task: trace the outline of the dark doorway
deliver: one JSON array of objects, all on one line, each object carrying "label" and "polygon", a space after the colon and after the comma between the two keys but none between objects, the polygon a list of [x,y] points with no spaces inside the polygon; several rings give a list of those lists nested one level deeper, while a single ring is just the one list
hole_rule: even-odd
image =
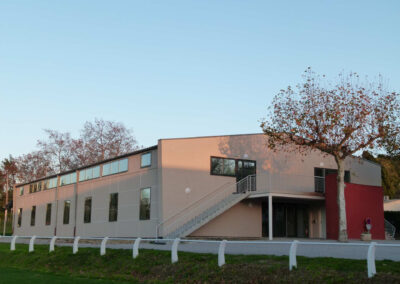
[{"label": "dark doorway", "polygon": [[[307,238],[309,235],[308,212],[308,205],[304,204],[274,202],[273,207],[273,237],[294,237]],[[262,237],[268,237],[269,233],[269,229],[268,206],[268,202],[262,202]]]}]

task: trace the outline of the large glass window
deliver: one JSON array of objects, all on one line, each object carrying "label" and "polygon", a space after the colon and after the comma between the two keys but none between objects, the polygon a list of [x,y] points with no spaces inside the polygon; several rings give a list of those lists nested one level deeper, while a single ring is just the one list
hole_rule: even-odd
[{"label": "large glass window", "polygon": [[77,179],[77,177],[76,172],[72,172],[74,173],[67,174],[60,177],[60,186],[62,186],[76,183]]},{"label": "large glass window", "polygon": [[119,160],[105,164],[103,166],[103,176],[105,176],[119,173],[124,172],[128,170],[128,160],[127,158],[125,159]]},{"label": "large glass window", "polygon": [[22,215],[23,209],[21,208],[19,208],[18,211],[17,223],[17,227],[21,227],[22,221]]},{"label": "large glass window", "polygon": [[88,168],[80,171],[79,176],[79,181],[83,181],[92,179],[99,178],[100,176],[100,166],[96,166],[94,167]]},{"label": "large glass window", "polygon": [[140,192],[140,220],[149,220],[150,218],[150,212],[151,194],[151,188],[142,188]]},{"label": "large glass window", "polygon": [[151,156],[152,158],[151,152],[147,152],[149,153],[142,154],[141,157],[141,166],[142,168],[146,167],[150,167],[151,165]]},{"label": "large glass window", "polygon": [[50,203],[48,203],[46,207],[46,214],[45,223],[46,225],[50,225],[51,223],[51,214],[52,204]]},{"label": "large glass window", "polygon": [[235,159],[220,158],[216,157],[211,157],[211,174],[215,175],[234,176],[235,176],[235,171],[236,163]]},{"label": "large glass window", "polygon": [[69,224],[70,216],[70,209],[71,201],[67,200],[65,201],[64,202],[63,220],[63,224],[65,225]]},{"label": "large glass window", "polygon": [[31,213],[31,226],[35,226],[36,212],[36,206],[32,206]]},{"label": "large glass window", "polygon": [[85,200],[84,207],[84,223],[90,223],[91,221],[91,217],[92,203],[92,199],[91,197],[87,197]]},{"label": "large glass window", "polygon": [[24,193],[24,187],[20,187],[19,190],[19,194],[21,197]]},{"label": "large glass window", "polygon": [[111,195],[110,193],[109,211],[109,222],[112,222],[117,221],[118,211],[118,193],[112,193]]}]

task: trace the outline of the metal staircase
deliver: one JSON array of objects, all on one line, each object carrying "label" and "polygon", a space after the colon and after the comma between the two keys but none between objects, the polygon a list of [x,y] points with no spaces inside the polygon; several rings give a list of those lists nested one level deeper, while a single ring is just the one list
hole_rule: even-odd
[{"label": "metal staircase", "polygon": [[167,219],[157,227],[157,234],[166,238],[184,237],[190,234],[208,222],[224,212],[249,196],[251,192],[255,190],[255,175],[250,175],[236,183],[230,183],[226,184],[212,192],[193,204],[181,211],[177,214]]}]

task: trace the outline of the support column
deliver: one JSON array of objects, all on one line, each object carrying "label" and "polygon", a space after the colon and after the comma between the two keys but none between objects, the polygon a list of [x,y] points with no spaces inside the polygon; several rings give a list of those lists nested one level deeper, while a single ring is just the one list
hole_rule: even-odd
[{"label": "support column", "polygon": [[272,198],[272,194],[269,194],[268,199],[268,215],[269,221],[268,219],[269,229],[269,240],[273,240],[273,218],[272,214],[273,210],[272,205],[273,207]]}]

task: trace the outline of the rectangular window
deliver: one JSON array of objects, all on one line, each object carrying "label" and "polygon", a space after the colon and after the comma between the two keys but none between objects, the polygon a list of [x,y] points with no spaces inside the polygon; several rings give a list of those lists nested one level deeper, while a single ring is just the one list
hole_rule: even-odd
[{"label": "rectangular window", "polygon": [[109,222],[112,222],[117,221],[118,211],[118,193],[112,193],[111,195],[110,193],[109,211]]},{"label": "rectangular window", "polygon": [[235,173],[236,163],[235,159],[220,158],[216,157],[211,157],[211,174],[213,175],[234,176],[235,176]]},{"label": "rectangular window", "polygon": [[152,158],[151,152],[143,154],[141,156],[141,168],[148,167],[152,166],[151,165],[151,156]]},{"label": "rectangular window", "polygon": [[49,182],[48,187],[49,189],[57,187],[57,180],[58,178],[56,177],[48,180]]},{"label": "rectangular window", "polygon": [[19,191],[19,195],[22,196],[24,193],[24,187],[20,187]]},{"label": "rectangular window", "polygon": [[31,226],[35,226],[36,209],[36,206],[32,206],[31,215]]},{"label": "rectangular window", "polygon": [[111,173],[111,165],[109,162],[108,164],[104,164],[103,167],[103,171],[102,175],[105,176],[110,175]]},{"label": "rectangular window", "polygon": [[79,181],[92,180],[90,179],[98,178],[100,175],[100,166],[96,166],[94,167],[88,168],[80,171],[79,176]]},{"label": "rectangular window", "polygon": [[124,159],[108,163],[103,165],[103,176],[125,172],[128,170],[128,158]]},{"label": "rectangular window", "polygon": [[60,186],[62,186],[76,183],[77,178],[76,173],[77,172],[72,172],[74,173],[67,174],[60,177]]},{"label": "rectangular window", "polygon": [[64,205],[63,220],[63,224],[65,225],[69,224],[70,216],[70,207],[71,201],[67,200],[65,202],[64,200]]},{"label": "rectangular window", "polygon": [[151,188],[145,188],[140,190],[140,220],[149,220],[150,218],[150,211],[151,193]]},{"label": "rectangular window", "polygon": [[46,214],[45,223],[46,225],[50,225],[51,223],[51,214],[52,204],[50,203],[48,203],[46,207]]},{"label": "rectangular window", "polygon": [[92,203],[92,199],[91,197],[87,197],[85,200],[84,207],[84,223],[90,223],[91,221],[91,217]]},{"label": "rectangular window", "polygon": [[18,211],[17,223],[17,227],[21,227],[22,221],[22,215],[23,209],[21,208],[19,208]]}]

